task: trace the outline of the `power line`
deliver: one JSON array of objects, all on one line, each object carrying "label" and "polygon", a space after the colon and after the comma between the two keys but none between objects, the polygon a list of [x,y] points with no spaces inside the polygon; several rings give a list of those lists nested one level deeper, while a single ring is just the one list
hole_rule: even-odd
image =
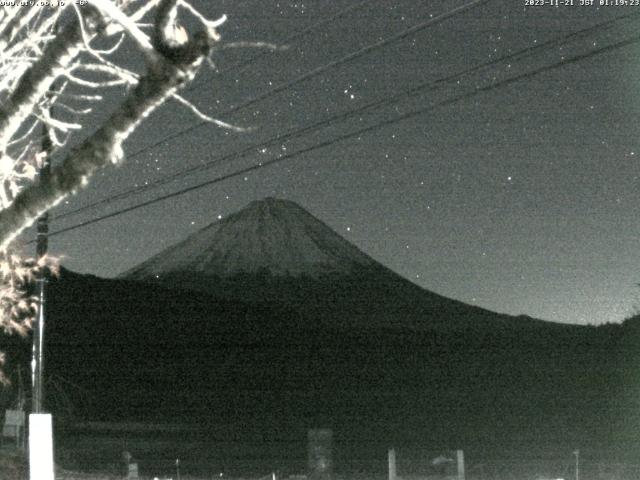
[{"label": "power line", "polygon": [[[228,115],[268,97],[285,90],[298,83],[316,76],[325,71],[341,64],[355,59],[371,51],[408,36],[430,26],[441,22],[451,17],[479,6],[491,0],[473,0],[473,1],[427,20],[402,31],[397,34],[364,47],[334,61],[316,68],[288,82],[283,83],[266,92],[224,112],[221,116]],[[167,136],[128,155],[127,158],[131,159],[155,147],[181,136],[202,126],[209,122],[201,121],[187,128]],[[71,212],[63,216],[71,215]],[[88,206],[84,209],[92,207]]]},{"label": "power line", "polygon": [[204,164],[188,168],[157,180],[148,184],[132,188],[62,214],[55,217],[59,219],[69,217],[98,206],[110,203],[140,193],[202,170],[208,169],[227,161],[241,158],[262,148],[291,139],[362,113],[368,110],[376,109],[396,102],[404,97],[408,98],[434,90],[446,83],[510,60],[519,61],[536,53],[540,50],[564,44],[575,37],[583,36],[597,30],[608,27],[614,23],[629,18],[640,16],[639,12],[618,17],[539,44],[528,47],[511,54],[508,54],[457,73],[435,80],[423,83],[395,95],[374,101],[353,110],[342,112],[299,129],[295,129],[250,146],[243,149],[217,158]]},{"label": "power line", "polygon": [[640,42],[640,34],[628,39],[582,54],[527,72],[509,78],[442,101],[422,109],[416,110],[340,136],[277,158],[244,168],[189,187],[136,204],[99,217],[94,218],[50,233],[49,236],[57,235],[93,224],[156,203],[236,177],[270,166],[280,163],[303,154],[318,150],[342,141],[360,136],[398,122],[418,116],[440,107],[450,105],[477,95],[481,93],[485,93],[529,78],[571,64]]},{"label": "power line", "polygon": [[[284,82],[265,92],[221,113],[221,117],[232,114],[292,87],[297,84],[315,77],[328,70],[350,61],[354,60],[370,52],[407,37],[428,27],[437,24],[454,16],[487,3],[492,0],[472,0],[470,2],[422,22],[389,37],[361,48],[345,56],[316,68],[289,81]],[[202,121],[141,148],[127,157],[132,158],[169,141],[179,137],[209,123],[205,121]]]}]

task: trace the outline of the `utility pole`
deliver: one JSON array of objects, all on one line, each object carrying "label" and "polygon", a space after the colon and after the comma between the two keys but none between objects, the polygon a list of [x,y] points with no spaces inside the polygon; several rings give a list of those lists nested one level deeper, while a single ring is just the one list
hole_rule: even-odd
[{"label": "utility pole", "polygon": [[[44,266],[39,269],[38,276],[36,280],[36,293],[38,297],[38,307],[36,323],[33,333],[32,362],[32,411],[29,417],[29,480],[54,480],[53,439],[53,424],[52,415],[44,413],[44,386],[43,382],[44,360],[43,348],[44,344],[47,271]],[[42,144],[43,162],[39,170],[39,182],[46,181],[50,174],[50,156],[52,149],[52,143],[49,129],[45,123],[42,134]],[[39,262],[47,253],[48,247],[48,214],[44,213],[37,221],[37,238],[36,255]]]},{"label": "utility pole", "polygon": [[[41,268],[36,279],[36,294],[38,298],[38,306],[36,324],[33,333],[32,360],[32,413],[42,413],[44,402],[44,387],[43,382],[44,360],[43,348],[44,344],[46,301],[46,292],[47,274],[45,268]],[[48,252],[48,213],[46,212],[37,219],[37,232],[36,258],[39,262]],[[48,180],[51,171],[50,156],[52,144],[48,126],[44,124],[42,139],[43,162],[39,170],[39,182],[44,182]]]},{"label": "utility pole", "polygon": [[580,452],[579,449],[577,449],[573,452],[575,456],[575,480],[579,480],[579,456]]}]

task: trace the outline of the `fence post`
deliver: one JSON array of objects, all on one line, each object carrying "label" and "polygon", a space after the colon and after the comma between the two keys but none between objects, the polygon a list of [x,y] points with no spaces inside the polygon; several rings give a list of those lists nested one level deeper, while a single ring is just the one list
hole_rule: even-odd
[{"label": "fence post", "polygon": [[392,448],[388,450],[388,480],[396,480],[397,476],[396,465],[396,454],[395,449]]},{"label": "fence post", "polygon": [[463,450],[457,450],[457,480],[465,480],[465,471],[464,458],[464,454]]},{"label": "fence post", "polygon": [[308,468],[310,476],[315,479],[321,479],[326,480],[331,478],[333,473],[333,462],[332,441],[333,433],[331,429],[310,429],[308,432]]},{"label": "fence post", "polygon": [[134,462],[135,463],[129,463],[128,465],[127,476],[126,478],[130,480],[138,480],[139,478],[139,473],[138,464]]}]

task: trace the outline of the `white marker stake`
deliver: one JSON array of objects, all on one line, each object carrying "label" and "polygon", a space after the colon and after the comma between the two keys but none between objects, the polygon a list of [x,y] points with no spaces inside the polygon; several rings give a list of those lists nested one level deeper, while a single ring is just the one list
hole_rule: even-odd
[{"label": "white marker stake", "polygon": [[51,414],[29,414],[29,460],[30,480],[54,480],[53,446],[52,423],[52,418]]}]

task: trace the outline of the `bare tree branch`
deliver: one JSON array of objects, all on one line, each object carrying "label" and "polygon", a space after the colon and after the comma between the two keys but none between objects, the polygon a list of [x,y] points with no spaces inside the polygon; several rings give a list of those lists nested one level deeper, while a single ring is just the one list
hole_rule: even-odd
[{"label": "bare tree branch", "polygon": [[175,21],[177,0],[162,0],[158,8],[152,43],[157,54],[147,66],[147,72],[129,94],[122,104],[111,116],[102,127],[66,156],[62,163],[53,169],[50,176],[45,180],[27,187],[18,194],[11,205],[0,213],[0,250],[5,249],[16,236],[35,221],[37,217],[86,184],[91,175],[98,169],[110,163],[119,162],[123,157],[122,145],[137,125],[187,81],[191,80],[206,57],[217,37],[212,34],[211,26],[207,25],[205,30],[195,34],[191,40],[182,45],[176,44],[168,34],[168,25]]},{"label": "bare tree branch", "polygon": [[72,22],[49,44],[39,61],[24,73],[17,86],[0,110],[0,154],[4,154],[7,144],[23,122],[31,113],[42,97],[44,97],[57,77],[63,74],[80,51],[83,41],[79,22]]}]

